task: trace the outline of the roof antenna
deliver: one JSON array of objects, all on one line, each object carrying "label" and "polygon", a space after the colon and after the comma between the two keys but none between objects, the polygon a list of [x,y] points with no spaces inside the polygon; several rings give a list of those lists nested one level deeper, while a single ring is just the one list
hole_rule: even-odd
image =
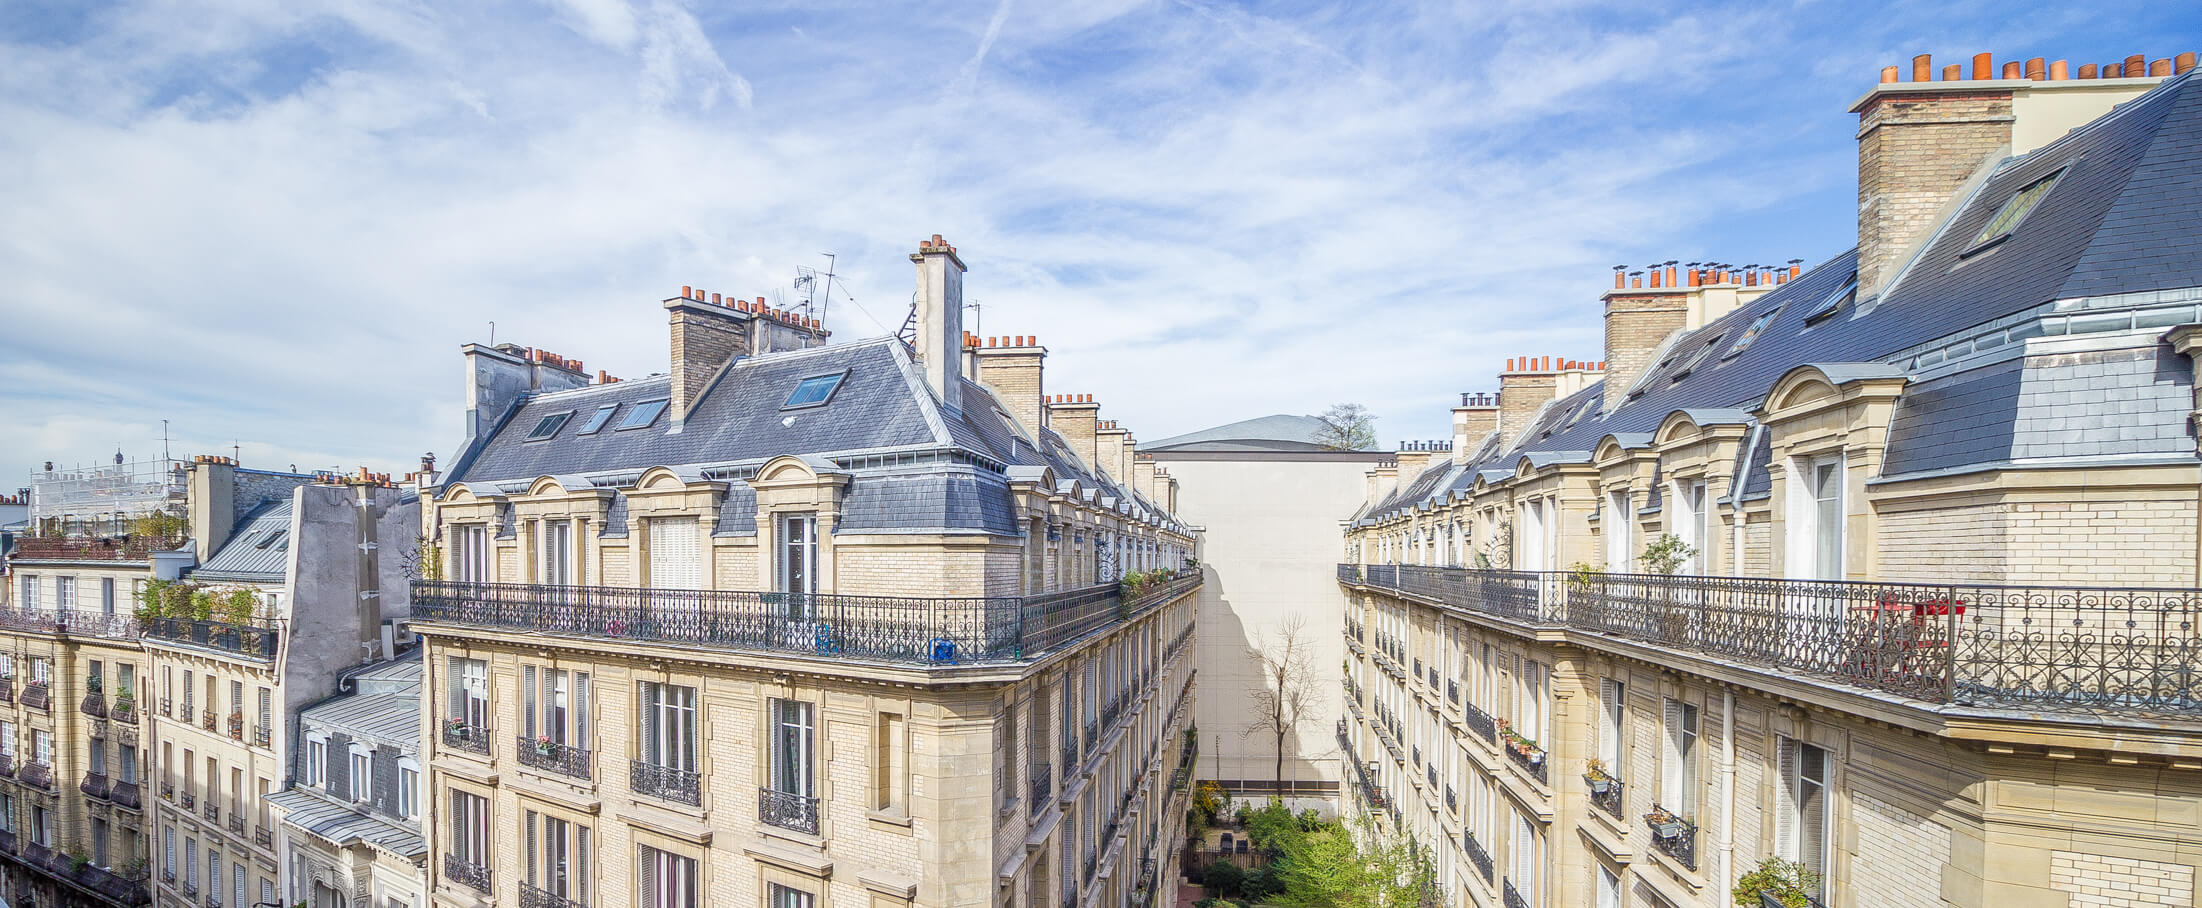
[{"label": "roof antenna", "polygon": [[490,320],[489,325],[489,345],[492,349],[496,346],[495,337],[496,322]]},{"label": "roof antenna", "polygon": [[162,419],[163,431],[163,462],[171,460],[169,445],[169,419]]},{"label": "roof antenna", "polygon": [[974,298],[963,307],[973,312],[973,334],[983,336],[983,305],[978,299]]},{"label": "roof antenna", "polygon": [[820,271],[806,266],[798,266],[798,275],[792,284],[793,288],[805,291],[803,307],[805,314],[823,321],[830,306],[833,281],[837,276],[835,269],[837,258],[833,252],[819,253],[828,259],[828,266],[823,275],[824,279],[822,290],[819,283]]}]

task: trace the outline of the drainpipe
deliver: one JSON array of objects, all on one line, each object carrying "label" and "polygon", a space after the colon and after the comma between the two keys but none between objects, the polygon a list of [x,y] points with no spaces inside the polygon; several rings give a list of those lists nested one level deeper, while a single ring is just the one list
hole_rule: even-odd
[{"label": "drainpipe", "polygon": [[1719,827],[1719,875],[1716,880],[1724,888],[1734,877],[1734,817],[1736,808],[1735,715],[1734,693],[1732,689],[1724,689],[1722,703],[1721,775],[1723,807]]}]

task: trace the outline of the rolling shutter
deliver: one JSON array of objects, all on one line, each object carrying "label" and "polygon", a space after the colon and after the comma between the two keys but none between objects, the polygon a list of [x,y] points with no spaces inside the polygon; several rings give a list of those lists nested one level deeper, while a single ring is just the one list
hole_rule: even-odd
[{"label": "rolling shutter", "polygon": [[694,590],[702,587],[701,555],[696,521],[692,518],[656,518],[648,521],[650,588]]}]

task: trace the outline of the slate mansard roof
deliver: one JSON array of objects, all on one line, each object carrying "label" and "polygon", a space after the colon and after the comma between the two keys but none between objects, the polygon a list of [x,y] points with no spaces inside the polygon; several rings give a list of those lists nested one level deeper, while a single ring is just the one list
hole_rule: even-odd
[{"label": "slate mansard roof", "polygon": [[[1365,513],[1368,524],[1435,497],[1512,474],[1520,460],[1567,462],[1585,456],[1610,434],[1625,444],[1643,443],[1677,409],[1718,421],[1744,421],[1784,373],[1808,364],[1829,370],[1882,369],[1909,379],[1891,423],[1884,478],[1988,468],[2003,464],[2192,461],[2196,448],[2185,418],[2193,406],[2191,369],[2155,341],[2171,325],[2202,323],[2202,232],[2194,228],[2194,212],[2202,210],[2202,85],[2190,71],[2048,145],[1999,164],[1877,299],[1859,299],[1808,323],[1807,315],[1855,282],[1856,250],[1844,252],[1698,329],[1671,339],[1614,412],[1603,412],[1603,381],[1545,405],[1517,437],[1485,440],[1457,471],[1443,460]],[[2021,189],[2054,174],[2056,182],[2006,239],[1981,246],[1974,241],[2000,207]],[[1752,432],[1741,498],[1767,494],[1765,432]],[[1774,316],[1744,351],[1729,350],[1746,327],[1768,312]],[[1691,370],[1687,364],[1703,345],[1717,350]],[[1437,489],[1433,473],[1453,477]]]},{"label": "slate mansard roof", "polygon": [[244,517],[228,539],[206,563],[190,571],[194,579],[250,582],[279,583],[287,577],[293,504],[292,497],[283,496],[264,503]]},{"label": "slate mansard roof", "polygon": [[[617,489],[652,467],[662,466],[728,483],[717,535],[754,534],[755,495],[744,481],[767,460],[785,454],[830,460],[851,477],[838,531],[889,532],[947,531],[1018,535],[1007,476],[1020,468],[1051,468],[1061,488],[1072,484],[1099,499],[1133,500],[1128,492],[1076,456],[1053,430],[1018,426],[987,388],[963,379],[961,411],[949,411],[931,394],[899,340],[883,338],[847,344],[765,354],[738,360],[707,390],[676,434],[667,413],[641,429],[616,428],[634,406],[669,398],[671,378],[660,376],[530,396],[522,400],[481,443],[463,454],[446,482],[514,492],[541,476]],[[782,409],[794,387],[805,378],[835,374],[846,376],[824,406]],[[614,537],[631,532],[624,500],[616,499],[601,534]],[[526,437],[545,416],[573,414],[551,438],[529,442]],[[595,433],[579,434],[593,413],[605,406],[616,407],[608,423]]]},{"label": "slate mansard roof", "polygon": [[308,736],[326,739],[331,761],[348,761],[348,746],[355,743],[371,748],[374,783],[368,806],[355,805],[303,780],[266,797],[271,805],[283,811],[283,822],[340,848],[363,843],[416,861],[427,853],[425,839],[416,822],[398,817],[399,802],[393,789],[399,783],[398,760],[420,758],[422,658],[418,650],[369,668],[354,676],[355,692],[319,703],[301,712],[297,760],[301,768],[309,758]]}]

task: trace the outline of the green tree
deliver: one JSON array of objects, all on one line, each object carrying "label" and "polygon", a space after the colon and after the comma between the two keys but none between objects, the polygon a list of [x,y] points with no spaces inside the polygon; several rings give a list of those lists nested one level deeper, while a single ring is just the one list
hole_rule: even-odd
[{"label": "green tree", "polygon": [[1278,873],[1285,890],[1272,900],[1274,904],[1296,908],[1418,908],[1435,883],[1428,855],[1412,838],[1385,835],[1365,818],[1356,832],[1334,823],[1292,839],[1286,848]]}]

